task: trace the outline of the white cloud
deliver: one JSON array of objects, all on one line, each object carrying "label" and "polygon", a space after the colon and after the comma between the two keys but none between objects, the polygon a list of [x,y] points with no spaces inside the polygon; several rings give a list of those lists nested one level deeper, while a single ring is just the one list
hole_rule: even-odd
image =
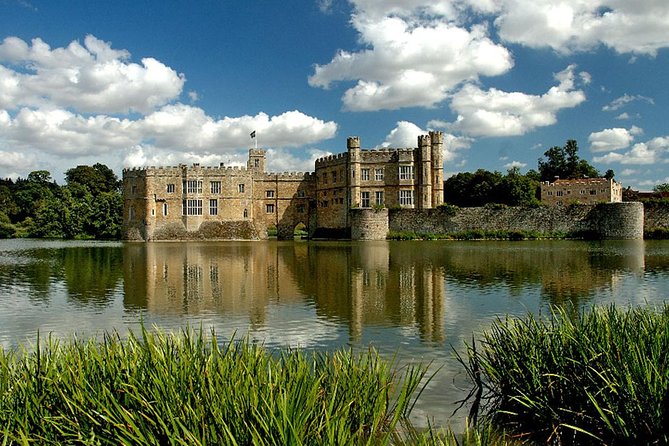
[{"label": "white cloud", "polygon": [[622,96],[617,98],[602,108],[603,111],[614,111],[618,110],[623,107],[627,104],[634,101],[642,101],[652,105],[654,105],[654,99],[640,95],[631,95],[625,94]]},{"label": "white cloud", "polygon": [[594,162],[607,164],[612,163],[619,163],[623,165],[648,165],[658,163],[664,163],[669,162],[669,136],[665,137],[656,137],[647,142],[635,144],[628,152],[621,154],[622,153],[611,152],[602,156],[593,158]]},{"label": "white cloud", "polygon": [[[88,34],[84,40],[84,46],[75,40],[64,48],[51,49],[41,38],[33,39],[30,45],[17,37],[7,37],[0,45],[0,62],[10,65],[0,65],[0,74],[3,80],[0,84],[0,108],[15,109],[26,106],[39,107],[47,104],[60,108],[71,108],[80,112],[93,113],[108,113],[147,112],[178,97],[186,78],[153,58],[143,58],[140,64],[128,62],[129,55],[128,51],[112,49],[110,44]],[[8,67],[19,66],[18,71]]]},{"label": "white cloud", "polygon": [[[73,162],[92,163],[104,160],[117,170],[123,158],[127,166],[188,162],[216,164],[238,158],[242,149],[251,145],[250,132],[256,131],[261,145],[282,148],[312,144],[334,136],[337,129],[336,123],[315,118],[295,110],[271,116],[265,113],[217,119],[208,116],[203,109],[175,101],[181,92],[186,78],[155,59],[144,58],[141,65],[130,62],[128,51],[112,49],[111,45],[92,36],[86,36],[83,47],[76,41],[63,48],[52,49],[40,39],[35,39],[29,44],[15,37],[6,38],[0,45],[0,151],[6,155],[1,165],[0,175],[18,171],[28,172],[32,167],[68,169]],[[196,91],[187,94],[192,102],[199,98]]]},{"label": "white cloud", "polygon": [[621,172],[621,176],[628,176],[635,175],[639,172],[637,170],[633,169],[623,169]]},{"label": "white cloud", "polygon": [[399,121],[394,129],[389,132],[385,139],[384,143],[382,143],[382,147],[404,148],[407,147],[417,147],[417,142],[418,136],[429,133],[411,122],[403,121]]},{"label": "white cloud", "polygon": [[476,80],[481,76],[495,76],[507,72],[513,65],[510,51],[489,39],[485,25],[475,25],[468,29],[437,19],[420,21],[411,16],[389,15],[394,11],[410,11],[401,2],[377,4],[358,2],[359,8],[352,18],[352,24],[359,33],[361,43],[368,48],[357,52],[341,51],[326,65],[316,65],[313,74],[309,79],[309,84],[315,87],[330,88],[332,84],[341,81],[357,81],[356,85],[345,92],[343,100],[346,109],[354,111],[368,111],[416,106],[432,107],[446,99],[449,93],[462,82]]},{"label": "white cloud", "polygon": [[551,125],[557,121],[556,113],[562,109],[575,107],[585,100],[585,94],[580,90],[574,90],[574,64],[554,76],[560,84],[551,88],[543,95],[530,95],[519,92],[505,92],[495,89],[484,91],[477,86],[469,84],[464,87],[454,95],[450,106],[452,110],[458,114],[457,120],[446,127],[453,131],[459,131],[472,136],[500,136],[521,135],[540,127]]},{"label": "white cloud", "polygon": [[[429,130],[425,130],[410,122],[404,121],[398,121],[396,127],[389,132],[381,146],[382,147],[405,148],[410,148],[417,147],[418,140],[418,136],[428,134]],[[470,148],[473,141],[473,139],[448,133],[443,133],[443,152],[444,162],[450,162],[455,158],[458,151]],[[432,121],[427,125],[434,128],[439,128],[440,121]]]},{"label": "white cloud", "polygon": [[627,148],[633,141],[635,136],[639,135],[644,131],[634,125],[631,129],[619,128],[613,128],[591,133],[588,139],[591,144],[590,149],[593,152],[599,152],[612,151]]},{"label": "white cloud", "polygon": [[508,163],[503,166],[507,169],[507,170],[515,168],[519,168],[517,169],[523,168],[527,166],[527,163],[525,163],[518,161],[513,161],[510,163]]},{"label": "white cloud", "polygon": [[558,2],[551,0],[500,0],[495,24],[503,40],[536,48],[549,47],[561,53],[588,50],[603,44],[619,53],[634,53],[654,56],[658,50],[669,46],[669,35],[666,31],[669,20],[669,2],[662,0],[562,0]]}]

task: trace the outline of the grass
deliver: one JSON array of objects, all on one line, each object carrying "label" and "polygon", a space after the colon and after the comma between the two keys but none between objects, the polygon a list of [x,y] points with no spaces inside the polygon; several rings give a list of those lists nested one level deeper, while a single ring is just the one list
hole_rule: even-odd
[{"label": "grass", "polygon": [[109,335],[100,340],[41,340],[32,352],[0,351],[0,432],[5,444],[201,444],[259,445],[316,444],[387,444],[407,435],[426,438],[413,431],[407,419],[427,369],[417,366],[395,371],[373,351],[357,355],[347,351],[308,354],[295,349],[273,352],[246,341],[219,344],[214,333],[209,337],[189,331],[171,334],[143,330],[141,338]]},{"label": "grass", "polygon": [[555,310],[551,317],[528,316],[523,319],[501,319],[484,335],[482,343],[470,345],[466,368],[475,385],[471,395],[478,395],[482,420],[537,443],[572,444],[669,444],[669,318],[669,305],[658,311],[648,308],[623,310],[610,306],[574,316],[563,310]]}]

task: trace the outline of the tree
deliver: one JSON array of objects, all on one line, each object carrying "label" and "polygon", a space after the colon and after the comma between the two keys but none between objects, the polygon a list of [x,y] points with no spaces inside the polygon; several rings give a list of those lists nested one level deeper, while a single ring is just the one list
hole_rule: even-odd
[{"label": "tree", "polygon": [[669,183],[662,183],[657,185],[653,188],[654,193],[655,192],[664,193],[669,193]]},{"label": "tree", "polygon": [[574,140],[568,140],[564,147],[554,146],[547,150],[544,154],[545,160],[543,157],[538,159],[538,168],[541,181],[553,181],[557,178],[567,179],[588,177],[595,178],[600,176],[599,172],[585,160],[578,157],[578,143]]},{"label": "tree", "polygon": [[66,183],[70,186],[77,184],[82,186],[88,190],[94,197],[105,192],[111,192],[119,190],[120,183],[113,171],[103,164],[97,163],[92,166],[84,165],[80,165],[74,168],[68,169],[65,174]]}]

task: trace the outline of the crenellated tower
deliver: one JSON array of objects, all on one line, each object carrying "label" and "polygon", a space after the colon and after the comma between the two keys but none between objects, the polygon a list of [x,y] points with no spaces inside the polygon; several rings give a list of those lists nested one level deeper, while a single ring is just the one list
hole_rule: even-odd
[{"label": "crenellated tower", "polygon": [[429,137],[431,144],[432,184],[432,200],[431,207],[435,208],[444,203],[444,193],[443,162],[443,133],[439,131],[429,131]]},{"label": "crenellated tower", "polygon": [[418,138],[418,155],[419,157],[417,177],[417,208],[424,209],[432,207],[433,180],[431,136],[427,135],[420,135]]}]

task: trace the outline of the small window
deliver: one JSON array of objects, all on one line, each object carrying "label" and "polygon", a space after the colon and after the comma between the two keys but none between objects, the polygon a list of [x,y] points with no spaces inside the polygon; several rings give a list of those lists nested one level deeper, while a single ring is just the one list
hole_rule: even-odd
[{"label": "small window", "polygon": [[175,184],[167,184],[167,193],[174,193],[175,191]]},{"label": "small window", "polygon": [[399,169],[399,174],[400,180],[413,180],[414,178],[414,171],[413,166],[400,166]]},{"label": "small window", "polygon": [[377,168],[375,171],[375,179],[376,181],[380,181],[384,180],[384,169],[382,168]]},{"label": "small window", "polygon": [[221,182],[219,181],[211,181],[210,184],[210,192],[213,194],[220,194],[221,192]]},{"label": "small window", "polygon": [[384,204],[384,192],[382,191],[376,191],[375,194],[375,204],[378,206],[383,206]]},{"label": "small window", "polygon": [[297,197],[300,198],[304,198],[305,196],[305,192],[302,190],[298,190],[297,193]]},{"label": "small window", "polygon": [[202,193],[202,181],[200,180],[187,180],[186,185],[186,189],[188,194],[195,193]]},{"label": "small window", "polygon": [[269,214],[274,213],[275,209],[275,208],[274,204],[266,204],[266,213]]},{"label": "small window", "polygon": [[412,190],[400,190],[399,193],[400,206],[412,206],[413,204],[413,195],[414,195]]},{"label": "small window", "polygon": [[590,195],[596,195],[597,193],[597,191],[593,189],[594,190],[590,190]]},{"label": "small window", "polygon": [[331,173],[332,177],[332,182],[335,183],[337,182],[337,173],[336,171],[332,171]]},{"label": "small window", "polygon": [[304,213],[305,211],[305,206],[303,205],[298,205],[297,208],[297,212],[300,213]]},{"label": "small window", "polygon": [[366,169],[366,168],[361,170],[361,180],[364,181],[368,181],[370,176],[370,169]]},{"label": "small window", "polygon": [[365,192],[361,192],[361,207],[366,208],[370,207],[370,193],[367,191],[363,191]]},{"label": "small window", "polygon": [[254,159],[254,167],[259,167],[259,159],[255,158],[257,159]]},{"label": "small window", "polygon": [[243,218],[246,219],[248,218],[248,209],[244,209],[243,214]]},{"label": "small window", "polygon": [[238,188],[239,193],[244,193],[245,191],[245,184],[240,184],[239,183]]},{"label": "small window", "polygon": [[183,200],[182,204],[183,210],[183,215],[189,215],[187,216],[198,215],[202,215],[202,199],[195,200],[197,199],[189,199],[187,200]]},{"label": "small window", "polygon": [[155,216],[155,209],[151,209],[151,215],[154,216]]},{"label": "small window", "polygon": [[133,220],[135,215],[134,208],[130,206],[128,214],[129,220]]},{"label": "small window", "polygon": [[163,215],[166,216],[168,215],[168,205],[167,203],[163,203]]},{"label": "small window", "polygon": [[209,214],[212,215],[217,215],[218,213],[218,200],[216,199],[210,199],[209,202]]},{"label": "small window", "polygon": [[275,192],[274,190],[267,190],[266,193],[266,198],[274,198]]},{"label": "small window", "polygon": [[137,187],[136,185],[132,185],[131,188],[131,193],[135,194],[137,191]]}]

